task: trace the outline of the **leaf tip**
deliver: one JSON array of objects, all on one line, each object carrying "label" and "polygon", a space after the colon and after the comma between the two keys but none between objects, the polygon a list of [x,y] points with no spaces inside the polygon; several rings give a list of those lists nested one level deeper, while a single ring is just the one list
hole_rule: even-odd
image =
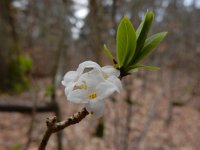
[{"label": "leaf tip", "polygon": [[168,34],[167,30],[166,32],[163,32],[164,36],[164,37]]},{"label": "leaf tip", "polygon": [[147,19],[151,21],[154,19],[154,15],[153,11],[148,11],[146,14]]},{"label": "leaf tip", "polygon": [[128,16],[125,15],[123,18],[124,19],[128,19],[129,20]]},{"label": "leaf tip", "polygon": [[162,34],[162,39],[164,39],[168,33],[169,32],[161,32]]}]

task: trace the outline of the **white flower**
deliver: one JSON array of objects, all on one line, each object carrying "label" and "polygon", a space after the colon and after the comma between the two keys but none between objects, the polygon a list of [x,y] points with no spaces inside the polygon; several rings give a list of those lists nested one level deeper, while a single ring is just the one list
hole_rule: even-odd
[{"label": "white flower", "polygon": [[110,65],[106,66],[105,66],[101,68],[103,72],[104,73],[108,76],[112,76],[113,75],[117,77],[121,76],[120,75],[120,71],[115,68],[112,66],[108,66]]},{"label": "white flower", "polygon": [[73,90],[67,95],[67,99],[72,102],[75,103],[81,103],[85,104],[85,106],[88,112],[92,113],[95,118],[98,118],[102,116],[103,115],[104,105],[104,99],[116,91],[119,91],[118,87],[116,86],[112,83],[104,79],[104,78],[97,70],[93,70],[89,72],[82,75],[78,81],[76,83]]},{"label": "white flower", "polygon": [[104,79],[110,82],[116,86],[117,88],[117,92],[120,92],[121,88],[122,90],[122,85],[120,79],[118,78],[120,75],[120,71],[116,69],[112,66],[104,66],[103,68],[102,66],[102,70],[104,78]]},{"label": "white flower", "polygon": [[71,71],[67,72],[64,76],[64,80],[62,82],[63,85],[66,86],[71,82],[76,82],[82,74],[86,68],[95,68],[99,70],[102,68],[96,63],[92,61],[86,61],[80,64],[79,65],[79,66],[76,71]]},{"label": "white flower", "polygon": [[72,90],[74,85],[77,80],[78,82],[78,80],[83,73],[86,68],[97,68],[95,69],[100,70],[101,68],[98,64],[92,61],[86,61],[82,63],[81,63],[77,69],[76,71],[70,71],[65,74],[64,77],[63,81],[61,82],[66,88],[65,87],[65,92],[66,96],[68,95],[69,91],[71,91]]},{"label": "white flower", "polygon": [[94,69],[98,71],[99,71],[99,73],[103,75],[105,80],[107,80],[114,84],[118,87],[118,92],[122,89],[121,82],[118,78],[120,74],[119,70],[116,69],[112,66],[105,66],[101,68],[98,64],[92,61],[86,61],[82,63],[81,63],[76,71],[70,71],[65,74],[64,79],[62,82],[62,83],[66,88],[65,87],[65,92],[66,96],[68,95],[69,91],[71,91],[73,88],[75,84],[83,73],[85,69],[89,68]]},{"label": "white flower", "polygon": [[[120,72],[112,66],[106,66],[101,68],[97,63],[90,61],[86,61],[82,63],[81,63],[77,69],[76,71],[69,71],[69,72],[65,74],[64,79],[62,83],[65,87],[65,95],[67,96],[67,100],[72,102],[75,103],[81,103],[85,104],[86,110],[92,114],[93,114],[94,118],[98,118],[102,116],[103,115],[104,107],[104,99],[116,91],[118,92],[120,91],[122,87],[121,82],[119,79]],[[88,67],[89,71],[86,70]]]},{"label": "white flower", "polygon": [[105,102],[103,101],[98,101],[94,102],[92,101],[89,103],[85,104],[85,106],[86,110],[92,114],[94,119],[97,119],[103,116],[105,106]]}]

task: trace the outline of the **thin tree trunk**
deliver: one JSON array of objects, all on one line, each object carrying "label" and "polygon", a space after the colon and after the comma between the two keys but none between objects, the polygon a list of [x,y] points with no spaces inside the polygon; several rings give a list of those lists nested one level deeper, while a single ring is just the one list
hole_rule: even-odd
[{"label": "thin tree trunk", "polygon": [[90,32],[91,41],[94,41],[91,44],[91,46],[94,52],[95,60],[96,61],[99,63],[101,63],[101,51],[102,47],[101,34],[101,8],[100,3],[97,2],[99,1],[93,0],[89,0],[89,8],[90,12],[89,17],[90,15],[89,21],[91,33]]},{"label": "thin tree trunk", "polygon": [[14,12],[11,5],[11,0],[1,0],[0,3],[0,47],[0,65],[1,63],[0,72],[0,89],[5,90],[12,88],[11,85],[12,85],[12,81],[10,78],[10,65],[13,64],[18,65],[19,49],[20,49],[19,46],[17,34],[15,30],[15,26],[14,21],[15,23],[14,16]]}]

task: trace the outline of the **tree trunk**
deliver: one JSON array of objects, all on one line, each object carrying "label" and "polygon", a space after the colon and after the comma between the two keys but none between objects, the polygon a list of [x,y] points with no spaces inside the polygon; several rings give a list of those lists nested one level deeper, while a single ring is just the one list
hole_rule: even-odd
[{"label": "tree trunk", "polygon": [[98,1],[94,0],[89,0],[89,11],[90,9],[89,17],[90,15],[89,19],[90,35],[91,40],[90,38],[91,42],[92,40],[91,45],[91,47],[94,52],[95,61],[99,63],[101,63],[101,51],[102,47],[103,43],[102,45],[101,34],[101,24],[102,26],[101,19],[102,21],[101,17],[102,13],[101,15],[101,8],[102,10],[100,3]]},{"label": "tree trunk", "polygon": [[17,35],[14,26],[14,11],[11,4],[11,0],[0,0],[0,65],[1,63],[0,72],[0,89],[4,91],[12,88],[13,80],[18,81],[20,81],[18,77],[20,77],[15,74],[16,71],[19,76],[18,72],[20,71],[18,67],[19,65],[19,48]]}]

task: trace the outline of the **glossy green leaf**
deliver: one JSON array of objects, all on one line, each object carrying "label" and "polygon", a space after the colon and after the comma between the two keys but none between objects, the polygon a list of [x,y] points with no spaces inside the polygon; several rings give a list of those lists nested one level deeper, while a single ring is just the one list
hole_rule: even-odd
[{"label": "glossy green leaf", "polygon": [[163,32],[155,34],[154,35],[150,37],[146,40],[143,48],[141,52],[136,59],[135,62],[136,63],[142,60],[150,54],[158,45],[164,38],[166,36],[167,32]]},{"label": "glossy green leaf", "polygon": [[156,70],[154,71],[160,70],[160,68],[155,66],[145,66],[145,64],[142,68],[148,69],[151,70]]},{"label": "glossy green leaf", "polygon": [[134,56],[136,45],[136,34],[133,26],[129,19],[125,16],[120,23],[117,32],[117,40],[116,38],[117,46],[117,60],[119,64],[120,67],[124,66],[129,63],[133,56]]},{"label": "glossy green leaf", "polygon": [[129,67],[128,66],[127,72],[131,73],[132,71],[139,68],[143,68],[151,70],[160,70],[160,68],[158,67],[152,66],[148,66],[140,64],[137,64],[133,65]]},{"label": "glossy green leaf", "polygon": [[103,49],[107,57],[113,61],[114,59],[114,58],[110,51],[104,43]]},{"label": "glossy green leaf", "polygon": [[144,24],[145,18],[144,18],[140,24],[137,30],[136,31],[136,38],[137,40],[140,34]]},{"label": "glossy green leaf", "polygon": [[152,24],[154,17],[154,15],[152,11],[147,11],[147,12],[144,19],[143,20],[139,26],[136,32],[137,42],[137,46],[135,52],[135,54],[131,61],[131,65],[132,63],[133,65],[136,58],[139,54],[143,47],[148,34]]}]

